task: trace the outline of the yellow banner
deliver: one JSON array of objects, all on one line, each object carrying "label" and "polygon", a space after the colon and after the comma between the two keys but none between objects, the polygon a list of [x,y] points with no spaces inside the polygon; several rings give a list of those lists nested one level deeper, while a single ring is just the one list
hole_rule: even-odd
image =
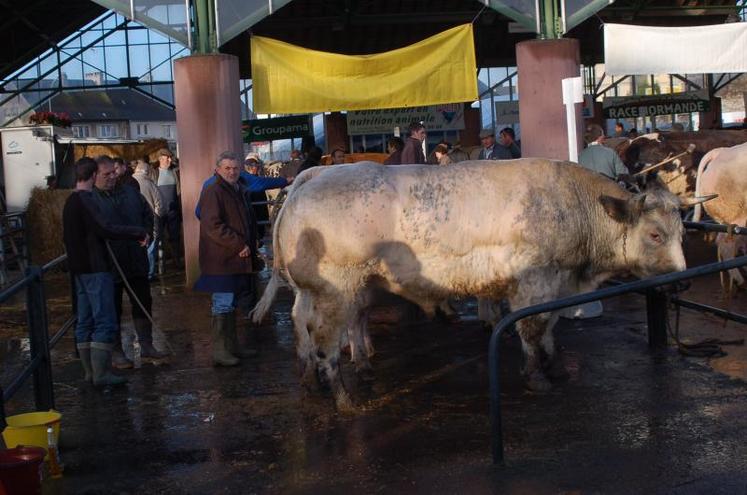
[{"label": "yellow banner", "polygon": [[372,55],[343,55],[306,49],[265,37],[254,36],[251,40],[251,54],[254,112],[261,114],[315,113],[329,111],[384,109],[473,101],[477,99],[477,75],[472,24],[465,24],[451,29],[404,48]]}]

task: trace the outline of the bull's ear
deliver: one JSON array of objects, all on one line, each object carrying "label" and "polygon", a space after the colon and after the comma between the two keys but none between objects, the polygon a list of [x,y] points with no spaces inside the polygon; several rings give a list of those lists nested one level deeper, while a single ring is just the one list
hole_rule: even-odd
[{"label": "bull's ear", "polygon": [[627,200],[605,195],[600,195],[599,200],[607,214],[614,220],[621,223],[636,223],[642,212],[645,204],[646,194],[639,194]]}]

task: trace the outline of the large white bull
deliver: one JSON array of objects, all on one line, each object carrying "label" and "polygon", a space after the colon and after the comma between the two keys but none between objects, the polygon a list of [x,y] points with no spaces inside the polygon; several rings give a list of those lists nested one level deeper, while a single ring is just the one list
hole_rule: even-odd
[{"label": "large white bull", "polygon": [[[413,166],[386,167],[373,163],[313,169],[298,176],[279,216],[274,231],[274,264],[272,279],[254,311],[255,320],[261,319],[271,305],[283,270],[296,295],[292,313],[304,382],[318,375],[329,383],[339,409],[352,408],[339,374],[339,333],[360,321],[372,287],[382,287],[415,302],[430,314],[446,297],[473,295],[497,301],[507,297],[514,309],[593,289],[603,280],[622,271],[644,276],[686,268],[681,245],[683,228],[678,211],[679,199],[662,190],[635,196],[620,189],[614,182],[573,164],[539,159],[524,159],[500,162],[464,162],[447,167]],[[551,365],[554,354],[552,331],[556,315],[546,314],[522,320],[517,325],[525,353],[525,371],[530,389],[544,390],[550,386],[543,371]]]},{"label": "large white bull", "polygon": [[[696,183],[696,195],[700,196],[704,190],[709,194],[718,194],[717,198],[704,205],[706,213],[719,223],[747,226],[747,142],[730,148],[716,148],[707,153],[702,159],[698,167]],[[720,260],[730,259],[740,254],[747,254],[747,236],[719,234],[716,240]],[[746,283],[739,269],[734,269],[729,271],[730,279],[729,291],[734,283],[740,287]],[[702,214],[701,206],[697,204],[694,215],[694,221],[699,221]]]}]

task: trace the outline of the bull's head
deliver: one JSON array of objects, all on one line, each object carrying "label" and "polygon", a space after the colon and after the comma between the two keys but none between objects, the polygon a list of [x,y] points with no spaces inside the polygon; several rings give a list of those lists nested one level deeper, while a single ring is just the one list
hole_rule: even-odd
[{"label": "bull's head", "polygon": [[668,272],[685,270],[686,266],[682,245],[682,241],[684,230],[679,209],[691,207],[694,202],[705,202],[713,197],[693,198],[684,202],[669,192],[661,189],[653,189],[626,199],[622,199],[604,195],[600,196],[599,200],[608,216],[625,227],[623,231],[622,257],[628,270],[638,277],[645,277]]}]

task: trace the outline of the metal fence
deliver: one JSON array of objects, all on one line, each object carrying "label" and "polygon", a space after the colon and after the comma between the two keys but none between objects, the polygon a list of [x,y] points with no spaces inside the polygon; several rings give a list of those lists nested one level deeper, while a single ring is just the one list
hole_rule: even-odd
[{"label": "metal fence", "polygon": [[[712,263],[680,272],[672,273],[610,287],[520,309],[505,316],[494,328],[489,345],[490,410],[492,454],[494,464],[504,464],[504,451],[500,394],[500,356],[499,349],[502,333],[511,327],[518,321],[530,316],[554,311],[573,306],[635,292],[645,291],[648,323],[649,345],[655,348],[665,347],[667,342],[667,294],[659,288],[681,281],[740,267],[747,266],[747,256],[742,256],[727,261]],[[726,226],[713,225],[712,227],[693,227],[691,222],[687,227],[718,231]],[[746,318],[737,314],[738,318],[730,318],[736,321],[745,322]],[[693,309],[704,310],[703,305]],[[680,299],[679,304],[687,307]]]},{"label": "metal fence", "polygon": [[33,376],[33,381],[35,405],[37,410],[48,410],[54,408],[54,393],[50,354],[50,349],[54,347],[69,329],[73,327],[76,321],[74,314],[57,330],[50,340],[49,335],[46,299],[44,287],[44,275],[51,270],[61,265],[68,258],[64,255],[42,266],[32,266],[26,269],[25,276],[0,292],[0,304],[6,303],[11,298],[25,289],[26,293],[26,308],[28,323],[28,332],[30,344],[30,362],[15,376],[7,387],[0,386],[0,429],[5,428],[5,405],[23,385],[28,378]]},{"label": "metal fence", "polygon": [[21,271],[25,270],[29,263],[29,252],[28,231],[26,227],[26,212],[13,212],[0,215],[0,286],[4,286],[10,279],[9,274],[11,267],[15,266]]}]

